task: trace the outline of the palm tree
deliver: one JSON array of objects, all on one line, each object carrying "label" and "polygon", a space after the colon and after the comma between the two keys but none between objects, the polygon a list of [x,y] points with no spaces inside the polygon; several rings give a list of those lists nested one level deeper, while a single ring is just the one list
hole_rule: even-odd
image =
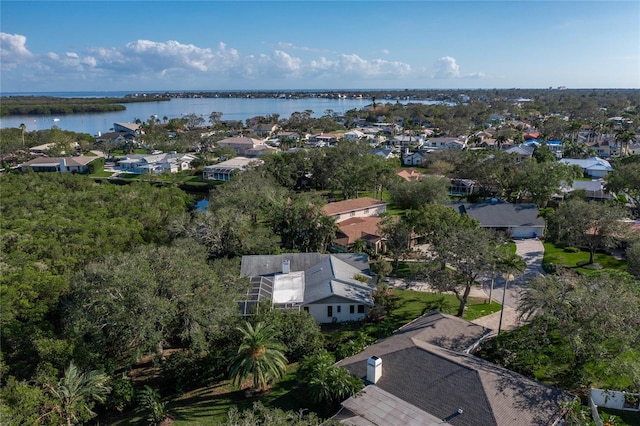
[{"label": "palm tree", "polygon": [[356,394],[363,388],[363,384],[362,380],[354,376],[345,368],[334,365],[334,358],[326,351],[322,351],[316,355],[304,358],[301,362],[297,373],[297,377],[300,382],[306,384],[306,392],[312,402],[319,406],[336,406],[342,401]]},{"label": "palm tree", "polygon": [[285,374],[287,361],[283,353],[287,349],[284,345],[275,339],[275,330],[269,325],[258,323],[254,326],[247,321],[244,326],[236,328],[242,333],[242,341],[230,370],[230,376],[235,385],[239,385],[249,375],[253,375],[253,390],[257,391],[266,389],[269,383],[273,380],[281,378]]},{"label": "palm tree", "polygon": [[81,423],[97,415],[91,409],[95,401],[104,403],[107,395],[111,392],[111,388],[108,386],[109,376],[99,371],[95,370],[83,374],[72,361],[57,385],[45,384],[44,387],[45,391],[53,397],[54,404],[50,412],[45,415],[51,415],[55,414],[64,419],[69,426]]},{"label": "palm tree", "polygon": [[25,137],[26,125],[23,123],[22,122],[19,126],[19,128],[21,129],[22,143],[23,148],[25,144]]},{"label": "palm tree", "polygon": [[635,132],[631,130],[621,129],[616,133],[615,139],[620,145],[620,150],[619,155],[621,158],[628,149],[629,143],[636,138]]},{"label": "palm tree", "polygon": [[514,253],[508,252],[495,263],[497,269],[505,274],[505,285],[503,291],[502,303],[498,329],[498,336],[500,336],[503,317],[505,300],[507,290],[509,284],[514,278],[513,274],[517,273],[521,273],[526,269],[526,265],[522,257]]}]

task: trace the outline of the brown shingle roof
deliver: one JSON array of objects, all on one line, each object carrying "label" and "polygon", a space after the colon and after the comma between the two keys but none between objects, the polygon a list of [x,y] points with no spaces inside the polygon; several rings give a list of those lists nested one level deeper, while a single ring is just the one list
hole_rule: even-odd
[{"label": "brown shingle roof", "polygon": [[369,241],[374,241],[381,238],[379,234],[378,225],[381,220],[381,217],[360,217],[356,218],[354,217],[339,223],[338,225],[340,232],[347,238],[339,238],[340,243],[346,246],[354,244],[357,239],[365,239]]},{"label": "brown shingle roof", "polygon": [[362,197],[360,198],[352,199],[338,202],[330,203],[323,207],[323,211],[325,214],[330,216],[343,213],[375,207],[386,204],[386,202],[368,197]]}]

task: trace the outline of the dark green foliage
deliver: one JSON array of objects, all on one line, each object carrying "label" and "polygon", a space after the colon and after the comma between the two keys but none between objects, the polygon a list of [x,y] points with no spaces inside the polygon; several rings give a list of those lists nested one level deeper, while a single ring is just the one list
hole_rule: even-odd
[{"label": "dark green foliage", "polygon": [[351,396],[356,395],[364,386],[362,380],[351,375],[347,370],[342,367],[335,366],[333,357],[328,352],[324,351],[316,355],[304,358],[300,363],[297,373],[297,377],[308,397],[316,406],[323,407],[324,411],[332,412],[338,408],[339,403]]},{"label": "dark green foliage", "polygon": [[305,413],[306,409],[299,412],[286,411],[276,408],[266,408],[260,402],[256,402],[251,409],[240,411],[236,408],[230,410],[225,421],[221,426],[338,426],[342,424],[338,421],[321,419],[314,413]]},{"label": "dark green foliage", "polygon": [[140,391],[137,398],[138,406],[137,411],[147,413],[146,421],[148,425],[156,425],[162,422],[166,418],[167,414],[166,403],[161,400],[160,393],[156,390],[147,385],[145,385],[142,391]]},{"label": "dark green foliage", "polygon": [[177,241],[173,245],[163,247],[141,246],[133,253],[108,256],[103,261],[90,264],[74,277],[64,313],[67,332],[89,346],[97,353],[116,361],[134,360],[146,353],[155,352],[158,358],[162,358],[164,345],[192,348],[198,351],[207,350],[208,342],[229,333],[239,315],[234,299],[243,288],[233,285],[239,281],[221,282],[214,267],[207,263],[206,249],[192,241]]},{"label": "dark green foliage", "polygon": [[397,207],[404,209],[418,209],[426,204],[435,204],[444,203],[448,197],[448,191],[450,184],[450,180],[446,178],[428,176],[419,181],[401,182],[396,184],[392,187],[391,200]]},{"label": "dark green foliage", "polygon": [[611,274],[600,273],[589,276],[562,275],[541,277],[532,281],[529,288],[522,294],[520,310],[524,318],[531,318],[531,322],[524,327],[502,335],[486,344],[481,352],[482,356],[518,372],[566,389],[584,388],[589,386],[638,392],[640,388],[640,323],[638,317],[640,305],[640,284],[626,273]]},{"label": "dark green foliage", "polygon": [[[191,198],[176,188],[155,188],[145,184],[122,186],[99,184],[84,176],[49,173],[42,174],[26,173],[0,176],[0,212],[2,216],[0,227],[2,262],[0,278],[0,292],[2,336],[2,350],[11,374],[24,379],[32,375],[37,363],[51,358],[34,341],[55,338],[54,330],[58,327],[58,300],[69,291],[69,277],[86,263],[107,254],[127,251],[141,243],[160,243],[168,241],[168,234],[165,229],[167,221],[185,211],[191,204]],[[60,367],[60,360],[52,362]]]},{"label": "dark green foliage", "polygon": [[323,337],[319,326],[309,312],[284,309],[261,309],[259,314],[252,317],[252,323],[262,322],[273,325],[276,332],[274,336],[287,347],[284,353],[289,362],[295,362],[306,356],[314,354],[323,347]]},{"label": "dark green foliage", "polygon": [[284,355],[286,347],[275,338],[277,332],[272,325],[260,322],[253,325],[246,321],[243,327],[237,327],[241,334],[241,341],[230,369],[230,378],[235,385],[242,387],[242,382],[251,375],[253,384],[252,391],[262,391],[267,390],[270,384],[283,377],[286,371],[287,360]]},{"label": "dark green foliage", "polygon": [[62,98],[31,96],[20,96],[18,97],[3,97],[0,112],[0,116],[9,115],[44,115],[103,112],[122,111],[127,108],[120,104],[125,103],[159,101],[167,101],[170,99],[165,97],[141,98]]}]

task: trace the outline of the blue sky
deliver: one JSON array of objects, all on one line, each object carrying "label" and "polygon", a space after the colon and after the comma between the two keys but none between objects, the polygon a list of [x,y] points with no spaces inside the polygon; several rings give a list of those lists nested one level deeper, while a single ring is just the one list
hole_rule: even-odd
[{"label": "blue sky", "polygon": [[0,89],[1,93],[30,91],[167,90],[317,89],[490,88],[538,88],[565,86],[572,88],[640,88],[640,1],[612,1],[236,1],[0,1]]}]

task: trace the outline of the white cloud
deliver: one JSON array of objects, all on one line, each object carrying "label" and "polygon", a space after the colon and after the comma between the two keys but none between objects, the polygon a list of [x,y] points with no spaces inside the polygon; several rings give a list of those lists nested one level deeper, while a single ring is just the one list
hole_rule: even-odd
[{"label": "white cloud", "polygon": [[22,63],[30,60],[33,55],[27,48],[26,45],[27,38],[23,35],[0,32],[0,69],[6,70],[11,69]]},{"label": "white cloud", "polygon": [[460,67],[457,63],[456,59],[450,56],[445,56],[440,58],[436,61],[435,68],[436,70],[433,77],[437,79],[448,79],[471,78],[482,78],[486,74],[479,72],[462,74],[460,71]]},{"label": "white cloud", "polygon": [[[28,75],[31,81],[44,81],[44,73],[49,82],[57,81],[67,85],[76,79],[94,78],[129,86],[133,80],[151,82],[179,78],[193,83],[213,79],[220,81],[233,81],[237,85],[242,85],[244,80],[274,82],[296,84],[304,78],[332,79],[336,81],[357,81],[408,77],[412,72],[412,67],[406,63],[381,59],[367,59],[355,54],[330,54],[318,57],[302,58],[292,54],[291,50],[306,50],[292,44],[281,43],[283,48],[253,55],[245,55],[221,42],[215,47],[201,47],[172,40],[162,42],[143,39],[132,41],[124,45],[111,47],[97,46],[84,51],[50,52],[43,54],[33,54],[26,49],[26,36],[3,34],[3,63],[9,64],[12,69],[11,81],[23,81],[28,77],[20,73],[29,67],[31,71]],[[5,56],[12,59],[4,61]]]},{"label": "white cloud", "polygon": [[366,60],[354,54],[344,54],[338,56],[337,60],[332,61],[322,57],[318,60],[311,61],[309,68],[313,71],[324,74],[332,73],[344,76],[354,76],[362,78],[397,77],[405,76],[411,72],[411,66],[407,63],[387,61],[382,59]]}]

